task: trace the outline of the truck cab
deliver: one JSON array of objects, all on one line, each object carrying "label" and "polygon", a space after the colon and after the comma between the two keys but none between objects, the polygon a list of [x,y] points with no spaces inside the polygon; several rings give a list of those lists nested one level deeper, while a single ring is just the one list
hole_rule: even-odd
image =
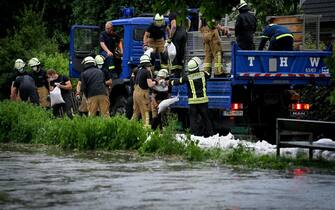
[{"label": "truck cab", "polygon": [[[146,29],[153,21],[152,17],[135,17],[131,18],[125,18],[114,20],[112,20],[113,27],[116,32],[118,32],[122,39],[123,45],[122,70],[118,78],[113,79],[113,83],[110,96],[111,110],[111,114],[115,114],[117,113],[124,114],[126,111],[128,98],[131,97],[130,79],[132,72],[138,65],[140,56],[144,54],[143,47],[143,36]],[[79,78],[80,74],[83,70],[83,65],[81,65],[82,59],[87,56],[94,56],[99,54],[100,45],[99,40],[99,35],[104,29],[97,26],[77,25],[71,26],[70,41],[70,54],[69,73],[71,78]]]}]

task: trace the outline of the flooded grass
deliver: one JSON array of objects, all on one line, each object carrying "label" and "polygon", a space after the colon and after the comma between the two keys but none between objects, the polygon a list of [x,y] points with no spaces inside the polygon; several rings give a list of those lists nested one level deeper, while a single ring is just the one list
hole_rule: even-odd
[{"label": "flooded grass", "polygon": [[169,121],[168,125],[161,131],[144,128],[140,122],[130,121],[123,117],[119,116],[107,119],[99,118],[76,117],[72,120],[68,119],[54,119],[50,112],[30,104],[5,101],[0,103],[0,150],[19,151],[25,153],[34,153],[42,152],[49,155],[62,156],[68,156],[76,158],[123,162],[132,161],[143,161],[152,159],[179,160],[183,160],[193,162],[202,162],[213,164],[236,166],[243,168],[254,168],[284,170],[299,167],[304,167],[320,169],[330,171],[335,171],[335,162],[322,160],[308,160],[307,156],[301,156],[296,159],[282,157],[278,158],[272,155],[257,155],[252,151],[240,145],[232,150],[212,149],[203,149],[199,147],[197,142],[191,140],[190,135],[186,135],[185,141],[181,142],[176,139],[176,132],[177,124],[173,117]]}]

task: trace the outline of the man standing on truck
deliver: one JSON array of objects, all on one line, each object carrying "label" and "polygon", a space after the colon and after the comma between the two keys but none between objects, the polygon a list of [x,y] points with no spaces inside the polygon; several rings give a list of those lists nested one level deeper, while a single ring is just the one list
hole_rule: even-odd
[{"label": "man standing on truck", "polygon": [[140,66],[135,78],[135,85],[133,95],[133,114],[131,119],[136,121],[139,117],[140,114],[144,125],[145,126],[150,126],[150,117],[149,115],[150,107],[149,88],[153,87],[156,83],[157,82],[152,79],[153,78],[151,70],[151,66],[150,57],[146,54],[145,54],[141,56],[140,61]]},{"label": "man standing on truck", "polygon": [[118,76],[121,72],[121,59],[123,52],[122,38],[113,30],[113,26],[111,21],[108,21],[105,25],[105,31],[101,32],[100,35],[99,42],[100,40],[100,54],[105,58],[106,58],[104,65],[105,69],[112,72],[117,71]]},{"label": "man standing on truck", "polygon": [[[188,70],[189,74],[179,79],[175,79],[170,82],[171,85],[180,85],[186,83],[188,88],[188,102],[189,106],[190,128],[193,135],[209,137],[209,136],[213,135],[213,130],[211,122],[209,117],[208,106],[208,97],[206,91],[206,87],[207,83],[206,81],[210,76],[207,71],[200,71],[201,60],[197,57],[193,57],[188,63]],[[201,118],[202,124],[199,124],[198,119]]]},{"label": "man standing on truck", "polygon": [[103,72],[99,69],[95,67],[95,61],[93,57],[89,56],[83,59],[82,63],[84,66],[84,71],[80,74],[81,86],[80,91],[84,93],[87,99],[87,105],[88,111],[89,116],[95,116],[99,108],[101,115],[105,117],[109,117],[109,105],[110,105],[105,86],[105,80]]},{"label": "man standing on truck", "polygon": [[241,0],[240,4],[236,7],[239,11],[239,15],[237,17],[235,25],[235,34],[237,43],[239,47],[243,50],[254,50],[255,46],[253,40],[253,34],[255,33],[256,29],[257,20],[255,16],[251,13],[248,11],[250,10],[247,4],[244,0]]},{"label": "man standing on truck", "polygon": [[270,40],[270,42],[268,50],[273,51],[291,51],[293,50],[294,38],[291,32],[288,28],[276,24],[272,24],[272,20],[270,20],[270,24],[265,27],[262,33],[261,38],[262,38],[260,43],[259,46],[258,50],[263,50],[265,45],[268,40]]},{"label": "man standing on truck", "polygon": [[205,53],[204,70],[210,74],[211,74],[212,65],[212,61],[214,60],[214,64],[215,70],[214,75],[219,77],[220,76],[225,76],[225,72],[223,71],[222,58],[222,52],[220,35],[219,31],[223,31],[223,34],[229,36],[229,31],[225,27],[221,25],[216,23],[217,22],[213,19],[209,21],[203,21],[200,30],[203,35]]},{"label": "man standing on truck", "polygon": [[36,58],[33,58],[29,60],[28,64],[32,69],[32,71],[31,75],[34,80],[37,87],[37,91],[39,96],[39,104],[43,107],[45,108],[49,106],[49,103],[47,99],[48,98],[49,90],[49,85],[46,71],[43,69],[42,69],[40,61]]},{"label": "man standing on truck", "polygon": [[168,43],[172,42],[175,45],[176,49],[176,56],[174,60],[172,61],[172,65],[170,69],[170,74],[172,74],[172,77],[180,77],[183,68],[184,62],[185,52],[187,39],[187,35],[186,31],[184,27],[177,24],[177,14],[173,12],[169,14],[169,18],[168,33],[169,37],[168,39]]}]

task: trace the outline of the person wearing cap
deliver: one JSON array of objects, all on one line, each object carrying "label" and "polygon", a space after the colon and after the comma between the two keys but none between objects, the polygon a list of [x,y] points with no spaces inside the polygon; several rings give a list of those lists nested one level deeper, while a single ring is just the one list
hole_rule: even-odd
[{"label": "person wearing cap", "polygon": [[261,35],[261,42],[260,42],[258,50],[263,50],[268,40],[270,41],[269,47],[268,50],[273,51],[291,51],[293,50],[294,38],[292,32],[287,28],[283,26],[275,24],[272,23],[272,19],[269,20],[269,25],[266,26],[263,31]]},{"label": "person wearing cap", "polygon": [[156,79],[156,84],[152,87],[151,102],[152,121],[151,126],[152,124],[152,129],[156,129],[157,127],[162,126],[162,118],[161,114],[158,114],[158,105],[164,100],[168,98],[169,93],[168,80],[167,81],[168,75],[168,70],[166,69],[161,69],[158,73]]},{"label": "person wearing cap", "polygon": [[[197,57],[192,57],[188,63],[188,74],[179,79],[174,79],[169,82],[172,86],[176,85],[180,85],[186,83],[188,88],[188,102],[189,106],[190,128],[191,132],[193,135],[209,137],[209,136],[213,135],[213,130],[211,122],[209,117],[208,106],[208,97],[206,91],[206,87],[207,83],[206,81],[210,76],[207,71],[200,71],[201,60]],[[201,123],[198,122],[199,118],[201,119]]]},{"label": "person wearing cap", "polygon": [[222,31],[224,35],[230,36],[229,30],[215,21],[215,19],[213,19],[209,21],[202,21],[202,26],[201,24],[200,30],[203,35],[203,38],[205,51],[204,70],[210,74],[211,74],[212,67],[212,63],[214,60],[214,76],[220,77],[221,76],[225,76],[226,74],[223,69],[222,60],[222,53],[221,42],[220,33],[218,32]]},{"label": "person wearing cap", "polygon": [[83,58],[82,64],[84,65],[84,70],[80,76],[81,83],[80,92],[83,92],[87,100],[88,116],[95,116],[99,108],[100,114],[104,117],[109,117],[109,107],[110,103],[107,94],[105,86],[105,80],[104,75],[102,71],[96,67],[95,59],[90,56]]},{"label": "person wearing cap", "polygon": [[24,70],[25,65],[24,61],[21,59],[17,59],[15,62],[14,67],[17,71],[17,76],[15,80],[12,85],[11,92],[11,100],[16,100],[19,93],[19,98],[23,101],[29,101],[34,104],[39,105],[39,99],[34,79],[29,75],[28,74],[25,69]]},{"label": "person wearing cap", "polygon": [[253,41],[254,35],[255,31],[256,33],[257,20],[254,14],[250,13],[249,10],[250,10],[247,4],[244,0],[241,0],[239,5],[236,8],[238,9],[239,13],[236,20],[235,27],[235,34],[237,43],[239,47],[243,50],[254,50],[255,46]]},{"label": "person wearing cap", "polygon": [[136,120],[141,116],[144,126],[150,126],[150,115],[149,117],[150,106],[149,89],[153,87],[156,83],[157,82],[152,79],[151,65],[150,58],[147,54],[141,55],[139,69],[136,75],[134,84],[133,101],[133,111],[132,120]]},{"label": "person wearing cap", "polygon": [[46,71],[41,67],[41,64],[38,58],[31,58],[28,62],[28,66],[30,66],[32,70],[31,74],[30,74],[34,80],[37,87],[37,89],[39,97],[39,104],[43,107],[49,107],[48,94],[49,96],[49,84]]}]

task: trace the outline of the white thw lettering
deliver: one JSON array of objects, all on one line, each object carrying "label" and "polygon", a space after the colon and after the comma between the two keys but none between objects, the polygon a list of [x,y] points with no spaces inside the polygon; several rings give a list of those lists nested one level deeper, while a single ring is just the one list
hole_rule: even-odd
[{"label": "white thw lettering", "polygon": [[255,57],[248,57],[249,62],[249,66],[254,66],[253,63],[253,62],[255,59]]},{"label": "white thw lettering", "polygon": [[280,57],[280,67],[287,67],[288,65],[288,57]]},{"label": "white thw lettering", "polygon": [[320,57],[310,57],[309,60],[310,58],[311,67],[317,67],[319,63],[320,59]]}]

